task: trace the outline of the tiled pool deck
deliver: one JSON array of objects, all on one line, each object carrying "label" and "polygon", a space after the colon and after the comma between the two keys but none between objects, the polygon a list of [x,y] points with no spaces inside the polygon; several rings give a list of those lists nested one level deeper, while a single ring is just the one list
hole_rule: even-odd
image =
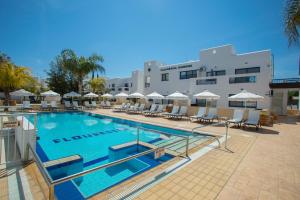
[{"label": "tiled pool deck", "polygon": [[[228,147],[235,153],[230,153],[223,148],[219,149],[214,148],[206,154],[190,163],[175,173],[169,176],[140,194],[135,198],[144,200],[153,199],[260,199],[300,199],[300,119],[295,117],[279,118],[279,122],[272,127],[265,127],[257,133],[252,129],[241,130],[234,128],[229,129],[230,138],[228,142]],[[17,191],[21,192],[23,196],[35,199],[47,199],[47,187],[36,167],[34,163],[31,163],[18,170],[17,174],[15,170],[6,171],[2,170],[0,176],[0,199],[9,199],[9,181],[16,173],[20,178],[21,184],[15,186]],[[200,124],[185,121],[174,121],[166,119],[145,117],[138,115],[130,115],[123,113],[114,113],[109,110],[102,110],[93,111],[93,112],[120,117],[133,120],[157,124],[173,127],[177,127],[190,130]],[[93,197],[92,199],[105,199],[110,196],[110,191],[123,191],[117,188],[128,188],[153,175],[171,165],[178,160],[174,160],[127,181],[113,188]],[[202,130],[219,134],[224,134],[224,127],[207,127]]]}]

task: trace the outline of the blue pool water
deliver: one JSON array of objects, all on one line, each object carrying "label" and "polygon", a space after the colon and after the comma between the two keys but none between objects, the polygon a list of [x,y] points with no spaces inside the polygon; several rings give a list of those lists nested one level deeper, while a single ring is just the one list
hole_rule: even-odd
[{"label": "blue pool water", "polygon": [[[37,142],[37,151],[40,157],[43,162],[74,155],[81,155],[83,162],[83,170],[89,169],[106,163],[111,162],[109,154],[110,147],[128,142],[136,141],[137,135],[137,127],[142,127],[162,131],[168,133],[184,135],[188,135],[191,133],[183,131],[157,126],[150,125],[117,118],[79,112],[66,112],[62,113],[42,113],[38,114],[38,121],[37,126],[39,139]],[[163,162],[172,158],[170,155],[166,155],[155,161],[151,155],[147,155],[127,162],[115,167],[102,170],[86,175],[81,180],[63,184],[55,189],[57,197],[72,199],[78,199],[80,196],[86,198],[98,193],[110,187],[135,175],[158,165]],[[140,130],[140,140],[149,143],[160,140],[160,135],[155,132]],[[123,152],[123,157],[129,156],[137,153],[135,147]],[[70,191],[78,189],[78,192],[69,192],[65,194],[66,187]],[[141,147],[138,152],[148,149]],[[61,195],[72,195],[67,197]]]}]

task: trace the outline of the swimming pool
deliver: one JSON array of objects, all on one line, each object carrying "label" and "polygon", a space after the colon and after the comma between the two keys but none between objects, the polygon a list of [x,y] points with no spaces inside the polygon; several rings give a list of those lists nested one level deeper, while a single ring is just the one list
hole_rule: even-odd
[{"label": "swimming pool", "polygon": [[[118,145],[130,142],[135,141],[137,137],[137,127],[141,127],[166,132],[164,133],[183,135],[192,135],[189,132],[157,126],[106,116],[81,112],[64,112],[60,113],[42,113],[38,114],[38,121],[37,125],[38,131],[37,152],[43,162],[58,159],[69,156],[78,155],[82,158],[82,170],[88,169],[111,162],[112,147]],[[129,161],[118,166],[102,170],[86,175],[79,181],[73,181],[56,188],[56,193],[57,197],[68,198],[62,195],[65,187],[70,191],[70,187],[74,186],[73,190],[77,189],[82,198],[86,198],[98,193],[116,184],[142,172],[158,165],[172,158],[168,153],[159,159],[154,159],[149,155],[143,156]],[[140,130],[140,136],[139,140],[144,142],[151,143],[159,142],[162,139],[158,133],[147,130]],[[137,153],[135,147],[131,147],[116,153],[122,157],[126,157]],[[145,147],[140,147],[139,152],[148,149]],[[76,195],[69,192],[69,195]]]}]

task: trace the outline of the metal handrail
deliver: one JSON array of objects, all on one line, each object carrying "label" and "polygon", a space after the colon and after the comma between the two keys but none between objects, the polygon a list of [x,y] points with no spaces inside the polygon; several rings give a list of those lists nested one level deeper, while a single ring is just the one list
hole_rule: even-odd
[{"label": "metal handrail", "polygon": [[49,199],[54,199],[54,186],[71,180],[77,178],[81,177],[85,175],[99,170],[117,165],[139,157],[156,151],[156,150],[170,146],[183,141],[187,141],[188,143],[188,137],[187,137],[180,140],[175,141],[166,145],[151,149],[138,154],[134,155],[121,159],[99,166],[80,172],[59,179],[53,180],[47,171],[47,169],[43,166],[42,162],[34,151],[30,144],[28,144],[28,150],[27,152],[29,156],[29,149],[32,153],[33,151],[33,156],[35,160],[38,164],[37,165],[41,172],[49,187]]},{"label": "metal handrail", "polygon": [[208,136],[212,137],[216,139],[219,145],[220,148],[221,144],[218,136],[211,134],[207,133],[203,133],[195,132],[195,130],[203,128],[209,126],[213,126],[224,125],[226,128],[226,143],[227,141],[227,135],[228,131],[227,127],[226,123],[227,124],[226,122],[217,122],[219,123],[215,123],[207,125],[203,125],[196,127],[192,129],[192,134],[197,134],[201,135]]},{"label": "metal handrail", "polygon": [[186,136],[172,133],[168,133],[161,131],[153,129],[145,128],[140,126],[136,128],[139,129],[140,129],[148,131],[154,132],[165,135],[173,135],[178,137],[185,138],[189,137],[187,134]]}]

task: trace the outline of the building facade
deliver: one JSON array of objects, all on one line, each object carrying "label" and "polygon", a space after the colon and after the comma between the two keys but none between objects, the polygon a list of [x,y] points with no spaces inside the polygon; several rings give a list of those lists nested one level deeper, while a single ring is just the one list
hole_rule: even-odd
[{"label": "building facade", "polygon": [[228,101],[228,97],[237,93],[244,89],[265,97],[263,102],[247,102],[247,106],[259,108],[270,108],[270,91],[269,84],[273,77],[273,68],[272,55],[270,50],[266,50],[246,53],[242,54],[236,54],[232,45],[226,45],[222,46],[201,50],[199,56],[199,60],[167,65],[157,61],[145,61],[143,71],[137,71],[133,72],[131,77],[127,78],[111,79],[108,82],[108,88],[115,94],[121,92],[131,93],[137,91],[146,95],[154,91],[164,95],[168,95],[176,91],[182,92],[187,95],[192,99],[192,103],[197,103],[193,96],[195,94],[201,92],[206,89],[221,96],[220,100],[216,101],[216,106],[223,107],[243,107],[245,102],[233,101]]}]

